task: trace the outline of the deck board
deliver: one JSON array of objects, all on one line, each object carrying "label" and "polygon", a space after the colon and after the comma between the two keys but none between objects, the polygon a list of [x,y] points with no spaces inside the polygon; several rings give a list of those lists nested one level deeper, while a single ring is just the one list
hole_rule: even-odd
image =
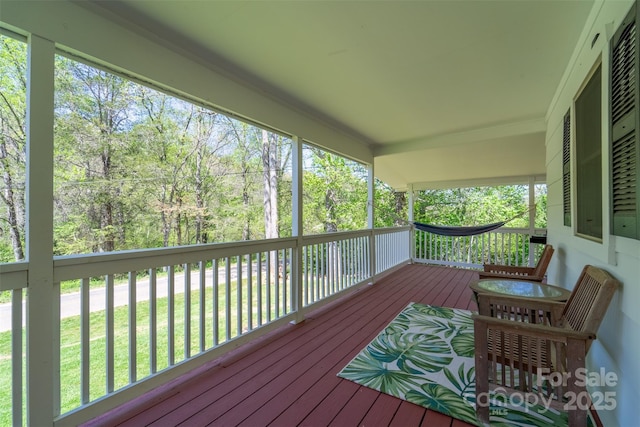
[{"label": "deck board", "polygon": [[359,425],[370,427],[383,427],[389,425],[397,412],[402,400],[386,394],[378,393],[378,396],[370,409]]},{"label": "deck board", "polygon": [[370,388],[361,386],[353,396],[349,402],[348,408],[343,408],[332,421],[330,425],[331,427],[354,426],[360,425],[360,423],[375,403],[377,397],[380,393]]},{"label": "deck board", "polygon": [[338,377],[337,373],[393,319],[410,301],[466,309],[476,309],[468,283],[478,277],[477,272],[437,266],[407,265],[383,278],[373,285],[361,289],[329,307],[310,314],[304,322],[286,327],[272,339],[248,345],[237,357],[224,358],[216,365],[159,396],[150,394],[147,403],[142,396],[138,403],[122,410],[116,409],[86,426],[173,426],[177,425],[192,426],[296,426],[348,426],[352,425],[381,426],[397,425],[408,426],[469,426],[447,416],[358,385]]},{"label": "deck board", "polygon": [[395,427],[418,426],[421,422],[425,414],[425,409],[417,405],[404,401],[400,405],[394,417],[389,424],[390,427]]}]

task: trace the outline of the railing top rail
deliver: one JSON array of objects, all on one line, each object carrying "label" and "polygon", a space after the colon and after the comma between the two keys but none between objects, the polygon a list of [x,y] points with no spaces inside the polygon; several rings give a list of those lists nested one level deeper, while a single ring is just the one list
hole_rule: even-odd
[{"label": "railing top rail", "polygon": [[12,290],[26,288],[28,285],[28,269],[29,263],[24,261],[6,264],[0,264],[0,291]]},{"label": "railing top rail", "polygon": [[19,262],[5,263],[0,263],[0,274],[21,271],[27,271],[28,269],[29,263],[26,261],[17,261]]},{"label": "railing top rail", "polygon": [[174,265],[198,262],[204,260],[217,259],[291,248],[297,244],[297,240],[293,238],[281,238],[256,241],[248,241],[225,243],[217,243],[168,248],[158,248],[141,250],[123,251],[98,254],[90,254],[63,256],[54,257],[54,278],[55,282],[83,277],[91,277],[130,271],[137,271]]},{"label": "railing top rail", "polygon": [[[90,277],[132,271],[137,271],[173,265],[198,262],[202,260],[217,259],[296,247],[298,242],[296,237],[251,241],[216,243],[178,247],[120,251],[106,253],[59,256],[54,257],[54,281],[61,281],[81,277]],[[303,245],[317,244],[367,236],[373,234],[384,234],[410,230],[410,226],[403,227],[393,227],[347,231],[314,235],[301,236]],[[7,268],[19,268],[17,267],[3,267]]]},{"label": "railing top rail", "polygon": [[409,225],[405,225],[407,226],[384,227],[378,228],[373,228],[374,234],[385,234],[399,232],[406,231],[410,231],[412,227]]},{"label": "railing top rail", "polygon": [[[493,232],[512,233],[519,233],[528,234],[530,231],[530,229],[526,227],[501,227]],[[547,228],[534,228],[534,232],[537,233],[546,232]]]},{"label": "railing top rail", "polygon": [[349,231],[335,232],[323,234],[308,235],[302,236],[302,240],[304,245],[323,243],[335,241],[344,240],[351,238],[361,237],[370,235],[372,229],[364,229],[366,230]]},{"label": "railing top rail", "polygon": [[370,229],[366,229],[353,231],[345,231],[321,234],[307,235],[301,237],[305,245],[330,242],[331,241],[345,240],[349,238],[367,236],[372,233],[376,235],[393,233],[405,231],[410,231],[411,227],[409,226],[403,226],[399,227],[386,227]]},{"label": "railing top rail", "polygon": [[[248,252],[254,253],[263,250],[273,250],[276,245],[281,248],[290,247],[296,242],[296,238],[279,238],[273,239],[201,244],[195,245],[157,248],[129,250],[99,253],[54,256],[54,262],[56,266],[63,266],[89,262],[128,258],[151,258],[166,255],[185,255],[196,254],[200,255],[204,252],[214,252],[234,250],[235,254],[244,254]],[[246,251],[245,248],[251,248],[251,251]]]},{"label": "railing top rail", "polygon": [[[529,234],[530,229],[525,227],[500,227],[500,228],[487,232],[487,234],[492,233],[516,233]],[[543,228],[535,228],[533,233],[546,233],[547,228],[541,227]],[[427,233],[429,232],[415,229],[421,232]],[[463,236],[453,236],[456,237],[465,237]],[[432,232],[428,234],[433,234]]]}]

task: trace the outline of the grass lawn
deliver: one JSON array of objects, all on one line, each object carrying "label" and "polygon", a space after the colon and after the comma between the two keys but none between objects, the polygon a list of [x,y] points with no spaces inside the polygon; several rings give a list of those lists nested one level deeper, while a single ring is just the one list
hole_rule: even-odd
[{"label": "grass lawn", "polygon": [[[156,304],[156,372],[169,367],[169,321],[174,323],[173,352],[173,363],[185,360],[185,347],[187,346],[192,356],[200,353],[200,290],[192,290],[190,294],[190,308],[189,343],[185,345],[185,293],[176,294],[173,298],[158,298]],[[237,282],[231,282],[228,301],[232,312],[227,320],[225,307],[225,284],[218,285],[218,343],[222,343],[239,335],[238,331],[257,327],[257,313],[260,308],[263,323],[267,323],[267,314],[272,319],[284,315],[284,290],[282,284],[278,292],[279,308],[276,312],[276,291],[273,282],[270,288],[270,308],[266,303],[267,289],[265,283],[261,284],[262,302],[258,302],[258,287],[256,280],[252,280],[251,290],[245,278],[239,293]],[[81,406],[81,320],[79,315],[61,320],[60,351],[60,382],[61,414]],[[106,365],[106,320],[104,311],[98,311],[90,314],[89,350],[90,358],[89,401],[105,396],[107,390]],[[129,348],[130,344],[129,306],[114,308],[114,391],[129,384],[130,372]],[[136,359],[135,379],[139,380],[151,375],[150,328],[149,301],[136,304],[136,334],[135,347]],[[11,425],[11,331],[0,333],[0,425]],[[214,347],[214,323],[213,288],[208,286],[205,290],[203,309],[204,334],[204,350]],[[252,308],[252,322],[249,326],[248,305]],[[172,304],[174,315],[170,320],[169,309]],[[249,290],[251,294],[251,304],[248,298]],[[291,291],[286,289],[288,299]],[[241,307],[238,311],[238,297]],[[290,311],[290,304],[285,307]],[[192,283],[192,289],[197,287]]]}]

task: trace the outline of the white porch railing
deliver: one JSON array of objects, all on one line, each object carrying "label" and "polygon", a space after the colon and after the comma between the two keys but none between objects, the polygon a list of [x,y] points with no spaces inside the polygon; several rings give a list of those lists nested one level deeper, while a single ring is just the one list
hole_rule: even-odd
[{"label": "white porch railing", "polygon": [[[378,275],[409,261],[429,263],[476,268],[487,262],[515,265],[529,265],[531,248],[528,229],[503,229],[473,237],[443,237],[404,227],[269,240],[63,257],[54,259],[54,286],[60,297],[54,309],[58,323],[54,328],[58,351],[51,354],[56,386],[52,396],[59,415],[51,420],[57,425],[74,425],[98,415],[152,388],[162,384],[246,342],[289,322],[303,319],[306,312],[334,299],[342,292],[369,283]],[[24,325],[29,263],[0,264],[0,291],[9,302],[0,304],[0,334],[10,334],[9,348],[0,348],[0,363],[10,363],[10,369],[0,369],[0,384],[11,391],[11,399],[0,402],[0,420],[16,425],[24,425],[25,346]]]},{"label": "white porch railing", "polygon": [[[519,266],[535,265],[543,245],[529,243],[531,235],[528,228],[507,228],[503,227],[494,231],[474,236],[442,236],[415,229],[415,243],[413,257],[414,262],[446,265],[470,268],[482,268],[483,263],[490,263]],[[546,234],[546,229],[535,229],[535,235]]]},{"label": "white porch railing", "polygon": [[[60,298],[55,303],[54,341],[59,349],[51,354],[55,387],[52,396],[57,413],[51,419],[57,425],[75,425],[100,414],[276,328],[285,323],[303,319],[306,312],[336,298],[339,293],[372,282],[377,274],[409,261],[411,228],[403,227],[269,240],[62,257],[54,258],[54,287]],[[0,384],[11,390],[11,398],[0,402],[0,419],[15,425],[24,425],[25,347],[23,333],[38,333],[37,328],[23,327],[28,281],[28,263],[0,264],[0,293],[11,293],[11,303],[0,304],[3,330],[12,337],[10,349],[0,348],[0,363],[11,363],[11,368],[0,371]]]},{"label": "white porch railing", "polygon": [[402,229],[394,228],[385,228],[376,230],[375,239],[375,268],[376,274],[380,274],[404,262],[411,257],[410,246],[411,248],[411,229],[407,227]]}]

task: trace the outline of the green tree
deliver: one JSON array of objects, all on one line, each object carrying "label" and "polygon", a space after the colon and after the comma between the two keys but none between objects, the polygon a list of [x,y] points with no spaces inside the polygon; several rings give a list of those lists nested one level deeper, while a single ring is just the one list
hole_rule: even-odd
[{"label": "green tree", "polygon": [[275,135],[271,136],[266,130],[262,130],[261,134],[262,138],[262,157],[264,196],[263,200],[264,210],[265,238],[279,238],[279,231],[278,226],[279,222],[278,205],[278,176],[277,172],[279,166],[277,156],[278,153]]},{"label": "green tree", "polygon": [[368,193],[367,188],[366,169],[362,165],[348,160],[343,157],[328,153],[318,148],[312,148],[308,150],[309,156],[310,170],[306,170],[304,174],[304,197],[305,233],[317,233],[354,230],[366,228],[367,212],[366,208]]},{"label": "green tree", "polygon": [[[0,261],[24,260],[24,240],[25,202],[24,195],[26,151],[26,44],[10,38],[0,35],[0,173],[2,177],[2,191],[0,191]],[[7,234],[9,242],[5,243]]]},{"label": "green tree", "polygon": [[507,220],[511,220],[507,226],[512,227],[528,227],[528,186],[515,185],[517,186],[483,187],[461,188],[441,190],[427,190],[417,192],[416,199],[414,205],[416,221],[434,224],[458,226],[471,226]]},{"label": "green tree", "polygon": [[408,206],[406,192],[401,192],[395,191],[385,183],[377,179],[375,181],[375,212],[374,216],[375,222],[375,227],[380,227],[403,226],[408,224],[408,214],[407,210]]},{"label": "green tree", "polygon": [[[125,220],[129,215],[129,203],[136,188],[132,181],[135,177],[130,160],[136,153],[139,145],[130,143],[129,135],[132,121],[129,115],[133,96],[133,86],[131,82],[115,75],[63,57],[58,57],[56,85],[56,151],[65,155],[56,155],[56,206],[61,209],[63,218],[81,219],[78,210],[84,210],[85,221],[77,230],[84,236],[92,252],[112,251],[126,246],[127,237]],[[76,186],[66,186],[69,177],[75,178]]]},{"label": "green tree", "polygon": [[195,243],[209,243],[209,226],[212,214],[210,203],[215,194],[215,189],[221,184],[221,161],[219,154],[226,146],[224,139],[217,130],[220,126],[219,120],[224,118],[219,113],[200,107],[195,121],[197,125],[194,135],[196,145],[194,155],[190,157],[192,174],[191,178],[195,200]]}]

